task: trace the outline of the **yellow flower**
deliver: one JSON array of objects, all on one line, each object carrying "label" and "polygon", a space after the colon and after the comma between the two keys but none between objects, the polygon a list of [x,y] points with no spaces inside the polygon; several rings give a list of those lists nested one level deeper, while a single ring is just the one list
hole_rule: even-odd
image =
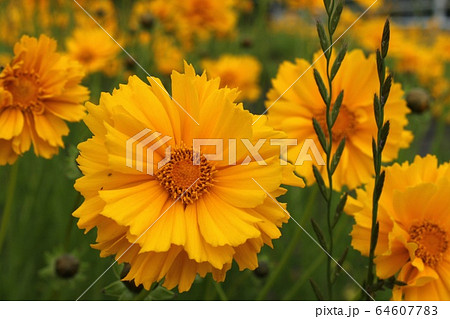
[{"label": "yellow flower", "polygon": [[183,66],[183,55],[181,51],[174,43],[173,39],[169,37],[159,34],[157,34],[153,39],[152,45],[154,61],[156,68],[156,70],[160,73],[169,75],[173,70],[177,71],[181,71]]},{"label": "yellow flower", "polygon": [[[436,156],[429,155],[424,158],[417,156],[413,163],[396,164],[385,168],[386,176],[383,190],[379,204],[378,220],[380,225],[377,247],[375,253],[376,272],[378,277],[385,279],[398,274],[397,280],[405,282],[407,286],[395,286],[392,298],[396,300],[450,300],[450,251],[449,247],[450,233],[450,163],[439,165]],[[356,191],[357,199],[349,198],[345,208],[346,212],[354,217],[356,222],[352,232],[352,246],[364,255],[368,255],[370,243],[370,226],[374,180],[367,184],[366,191],[360,188]]]},{"label": "yellow flower", "polygon": [[259,78],[261,71],[261,64],[254,56],[243,56],[223,55],[217,60],[206,59],[202,61],[202,66],[206,71],[209,77],[212,78],[219,77],[221,82],[221,87],[236,88],[240,90],[239,100],[244,100],[253,101],[257,100],[260,94],[260,89],[258,85]]},{"label": "yellow flower", "polygon": [[312,11],[316,13],[322,10],[325,10],[323,0],[284,0],[289,8],[297,10],[298,9],[307,9]]},{"label": "yellow flower", "polygon": [[85,114],[82,103],[88,98],[88,90],[79,84],[83,76],[82,68],[78,63],[56,52],[56,41],[42,34],[39,39],[23,36],[14,48],[15,57],[0,74],[0,140],[2,151],[0,155],[0,165],[14,162],[17,156],[27,151],[33,143],[35,155],[49,158],[58,152],[58,148],[64,146],[62,136],[67,135],[69,130],[64,120],[74,122],[81,120]]},{"label": "yellow flower", "polygon": [[[93,138],[79,145],[81,154],[78,160],[84,176],[74,184],[86,200],[73,216],[80,218],[78,226],[87,230],[97,227],[97,243],[92,247],[101,250],[101,256],[115,255],[119,262],[129,262],[132,268],[125,280],[134,279],[137,285],[142,284],[148,290],[152,283],[164,279],[164,286],[171,289],[178,285],[178,290],[182,292],[190,289],[196,275],[204,276],[210,272],[216,281],[223,281],[234,259],[241,269],[258,267],[257,254],[264,244],[271,246],[271,241],[281,235],[278,228],[289,219],[280,208],[252,179],[253,178],[274,197],[284,193],[281,183],[303,186],[303,182],[293,175],[293,167],[280,165],[278,150],[265,143],[259,152],[266,161],[265,167],[252,160],[248,165],[230,165],[228,159],[233,149],[224,146],[223,161],[207,160],[203,150],[198,156],[201,165],[193,165],[193,138],[221,138],[227,146],[229,139],[247,138],[254,144],[259,138],[284,137],[283,133],[275,131],[262,122],[252,126],[253,116],[233,101],[237,95],[235,90],[219,89],[219,79],[208,81],[205,74],[197,77],[192,66],[185,65],[185,74],[172,73],[172,91],[174,100],[170,98],[158,78],[149,79],[150,86],[134,76],[111,95],[103,93],[99,107],[88,103],[89,114],[85,121],[94,134]],[[126,166],[126,141],[145,129],[173,138],[165,144],[170,147],[171,160],[158,169],[157,163],[165,156],[165,147],[155,150],[154,161],[149,163],[156,173],[152,176]],[[247,155],[238,144],[236,160],[239,164]],[[199,126],[173,101],[175,100],[197,119]],[[147,161],[138,161],[134,158],[132,163],[143,163],[143,171],[147,172]],[[207,154],[215,153],[214,147],[205,150]],[[133,242],[137,243],[126,251]]]},{"label": "yellow flower", "polygon": [[173,0],[155,0],[150,5],[152,13],[159,19],[167,31],[174,31],[179,41],[183,44],[186,49],[191,48],[194,40],[207,40],[213,35],[221,37],[231,34],[234,30],[237,19],[235,8],[235,0],[224,0],[220,1],[212,0],[187,0],[183,1]]},{"label": "yellow flower", "polygon": [[[377,129],[373,113],[373,102],[374,94],[379,91],[379,86],[375,56],[366,57],[362,51],[355,50],[348,53],[343,62],[340,69],[333,82],[333,102],[340,91],[344,90],[344,95],[340,113],[333,128],[333,154],[342,139],[346,137],[346,145],[339,164],[334,176],[334,188],[339,189],[345,185],[351,189],[355,188],[370,180],[373,174],[372,145],[372,137],[376,135]],[[297,59],[295,63],[285,62],[280,66],[277,76],[273,81],[273,88],[269,91],[266,107],[273,105],[269,110],[269,123],[275,128],[286,132],[289,137],[298,139],[298,145],[293,147],[288,153],[288,161],[295,163],[302,147],[305,139],[313,139],[325,158],[312,125],[312,117],[316,118],[326,133],[325,116],[326,106],[322,99],[314,79],[312,67],[275,103],[285,90],[295,82],[309,67],[310,63],[302,59]],[[397,156],[399,149],[407,147],[412,139],[412,134],[404,129],[407,123],[406,115],[409,111],[403,98],[403,91],[400,84],[394,82],[385,110],[385,118],[390,121],[390,134],[383,153],[383,161],[393,161]],[[306,178],[308,184],[313,183],[312,164],[318,165],[312,161],[306,161],[296,167],[297,173]],[[324,80],[326,78],[326,60],[322,57],[315,65]],[[325,177],[326,172],[323,165],[319,167]],[[314,60],[318,57],[317,53]]]},{"label": "yellow flower", "polygon": [[68,54],[71,58],[78,61],[85,69],[87,73],[92,73],[101,71],[111,76],[111,66],[117,57],[120,50],[119,46],[102,30],[96,26],[91,28],[79,28],[75,30],[71,38],[67,39],[66,43]]},{"label": "yellow flower", "polygon": [[[116,33],[118,30],[118,19],[113,1],[109,0],[84,0],[82,1],[78,0],[77,2],[105,29],[110,33]],[[71,4],[75,11],[75,21],[77,26],[83,27],[88,28],[86,27],[99,28],[96,24],[75,2],[71,1]]]},{"label": "yellow flower", "polygon": [[442,57],[446,62],[450,62],[450,33],[448,32],[441,31],[439,35],[437,36],[436,41],[434,45],[435,47],[435,51],[440,53]]}]

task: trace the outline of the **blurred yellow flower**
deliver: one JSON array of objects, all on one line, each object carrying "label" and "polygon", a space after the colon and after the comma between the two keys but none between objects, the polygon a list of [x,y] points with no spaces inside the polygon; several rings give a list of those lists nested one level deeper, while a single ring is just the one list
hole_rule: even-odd
[{"label": "blurred yellow flower", "polygon": [[112,76],[112,73],[111,65],[117,57],[120,50],[119,46],[102,30],[96,26],[91,28],[76,28],[71,38],[66,39],[66,43],[68,54],[71,58],[78,61],[85,69],[87,73],[92,73],[100,71]]},{"label": "blurred yellow flower", "polygon": [[437,37],[435,44],[435,51],[439,53],[443,59],[447,62],[450,62],[450,33],[448,32],[441,31]]},{"label": "blurred yellow flower", "polygon": [[181,50],[175,44],[172,38],[160,34],[156,34],[153,39],[152,46],[154,62],[156,69],[159,73],[168,75],[172,73],[172,70],[181,71],[183,67],[183,54]]},{"label": "blurred yellow flower", "polygon": [[236,88],[239,89],[240,93],[237,100],[243,101],[241,100],[253,101],[257,100],[260,95],[260,89],[258,83],[262,67],[260,62],[255,57],[247,55],[239,56],[227,55],[223,55],[217,60],[206,59],[202,61],[202,68],[205,69],[210,78],[220,77],[220,87]]},{"label": "blurred yellow flower", "polygon": [[237,19],[237,15],[235,11],[235,0],[224,0],[220,1],[212,0],[187,0],[183,1],[173,0],[154,0],[150,5],[153,15],[157,17],[168,31],[173,31],[177,36],[179,41],[187,48],[191,48],[194,40],[207,40],[213,35],[221,37],[231,34],[234,30]]},{"label": "blurred yellow flower", "polygon": [[56,52],[56,41],[42,34],[39,39],[23,36],[14,48],[15,57],[4,69],[0,74],[0,142],[2,150],[0,154],[0,165],[11,164],[16,160],[17,156],[27,151],[32,144],[36,155],[49,158],[58,152],[58,148],[64,146],[62,136],[67,135],[69,130],[64,120],[74,122],[81,120],[85,114],[84,107],[80,104],[88,99],[88,90],[79,84],[84,74],[80,65],[76,62]]},{"label": "blurred yellow flower", "polygon": [[[396,300],[450,300],[450,251],[449,247],[450,233],[450,163],[439,165],[436,156],[429,155],[424,158],[417,156],[413,163],[396,164],[385,168],[386,177],[379,205],[378,219],[380,226],[378,240],[375,253],[376,273],[380,278],[385,279],[398,274],[397,280],[405,282],[407,286],[395,286],[392,298]],[[370,237],[370,224],[372,209],[372,199],[374,179],[367,184],[366,190],[356,189],[357,199],[349,197],[345,209],[348,214],[354,216],[356,223],[353,228],[352,234],[352,246],[364,255],[369,255]]]},{"label": "blurred yellow flower", "polygon": [[316,13],[321,10],[325,10],[323,0],[283,0],[287,5],[290,9],[295,9],[293,10],[302,9],[306,9],[311,10],[311,11]]},{"label": "blurred yellow flower", "polygon": [[[78,3],[105,29],[110,33],[116,33],[118,30],[118,18],[116,13],[116,9],[113,1],[109,0],[77,0]],[[82,10],[80,8],[75,2],[71,1],[71,4],[74,9],[75,15],[75,21],[77,26],[85,28],[90,27],[94,28],[98,28],[97,24]]]},{"label": "blurred yellow flower", "polygon": [[[375,55],[366,58],[362,51],[355,50],[348,53],[342,64],[340,69],[333,82],[333,102],[340,91],[344,90],[344,96],[340,113],[333,128],[333,154],[342,139],[346,137],[346,145],[339,165],[334,175],[334,187],[339,190],[345,185],[351,189],[355,188],[369,181],[373,175],[372,144],[372,137],[377,135],[377,129],[373,113],[373,102],[374,94],[379,91],[379,86]],[[298,146],[293,146],[288,155],[288,160],[294,163],[299,155],[305,139],[313,139],[319,148],[321,148],[312,125],[312,117],[316,118],[326,133],[325,116],[325,106],[314,79],[312,68],[303,75],[279,100],[275,102],[307,69],[311,65],[308,61],[301,59],[296,59],[295,63],[287,62],[282,63],[276,77],[272,82],[273,87],[268,93],[266,107],[273,105],[268,111],[269,124],[287,133],[290,138],[298,139]],[[403,91],[400,84],[393,83],[389,99],[385,108],[385,118],[390,121],[390,134],[383,153],[383,161],[387,162],[396,159],[400,148],[408,147],[413,137],[410,131],[404,129],[407,123],[406,115],[409,111],[403,98]],[[308,184],[314,183],[312,164],[316,164],[310,160],[296,167],[297,173],[306,178]],[[314,66],[325,80],[326,58],[321,58]],[[320,165],[319,169],[325,177],[326,170]],[[317,53],[313,60],[317,58]]]},{"label": "blurred yellow flower", "polygon": [[[233,102],[237,94],[235,90],[219,88],[219,79],[208,80],[205,74],[197,76],[192,66],[185,65],[185,74],[172,73],[172,100],[157,78],[149,79],[150,86],[134,76],[111,95],[104,93],[98,106],[87,103],[89,113],[85,121],[95,136],[79,146],[81,153],[77,163],[85,176],[77,180],[75,186],[85,198],[85,202],[73,215],[79,218],[78,227],[88,230],[97,227],[97,243],[92,247],[101,250],[101,256],[115,255],[119,262],[129,262],[132,268],[124,280],[132,280],[148,289],[153,282],[164,280],[163,285],[169,289],[177,286],[180,292],[189,290],[197,274],[203,277],[210,272],[216,281],[223,281],[234,259],[241,269],[254,269],[258,266],[257,254],[264,244],[272,246],[272,240],[281,236],[279,229],[289,218],[278,206],[251,178],[255,178],[274,197],[284,193],[281,183],[300,186],[305,184],[293,174],[293,167],[280,165],[278,150],[266,143],[260,152],[269,165],[259,165],[255,160],[246,165],[230,165],[227,160],[231,150],[226,147],[222,161],[207,160],[203,153],[199,153],[200,165],[193,165],[193,138],[249,139],[253,143],[260,138],[283,137],[283,133],[275,131],[262,122],[252,126],[254,116]],[[154,162],[142,160],[144,173],[126,166],[126,141],[146,128],[172,138],[165,144],[170,147],[170,161],[158,169],[158,163],[165,155],[165,147],[157,148]],[[191,120],[173,100],[184,106],[189,113],[194,115],[200,125]],[[239,148],[235,158],[239,164],[248,154]],[[146,174],[148,164],[152,166],[157,174]],[[206,149],[207,153],[215,153],[212,149]]]}]

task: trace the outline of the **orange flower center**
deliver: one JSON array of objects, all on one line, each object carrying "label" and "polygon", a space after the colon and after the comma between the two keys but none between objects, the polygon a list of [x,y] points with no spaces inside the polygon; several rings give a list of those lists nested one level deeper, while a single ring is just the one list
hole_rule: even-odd
[{"label": "orange flower center", "polygon": [[11,93],[13,97],[13,101],[14,105],[17,105],[25,110],[32,110],[39,109],[39,93],[40,83],[38,74],[33,73],[19,73],[14,76],[11,76],[5,79],[5,88]]},{"label": "orange flower center", "polygon": [[[339,143],[342,138],[349,136],[354,129],[356,125],[356,115],[349,111],[345,105],[342,105],[339,114],[335,123],[332,129],[333,142]],[[328,132],[326,123],[326,119],[325,112],[316,115],[315,117],[318,122],[322,128],[327,138],[328,138]]]},{"label": "orange flower center", "polygon": [[443,230],[437,225],[426,221],[421,224],[411,226],[409,233],[410,237],[410,241],[416,243],[418,247],[415,253],[417,257],[421,258],[426,265],[430,266],[434,266],[442,259],[443,255],[447,250],[448,246],[448,242],[447,233]]},{"label": "orange flower center", "polygon": [[94,54],[91,52],[87,50],[84,50],[78,54],[77,59],[78,61],[84,65],[87,65],[91,63],[94,58]]},{"label": "orange flower center", "polygon": [[196,160],[192,149],[182,146],[177,148],[172,152],[170,161],[157,171],[155,176],[162,186],[165,187],[171,197],[176,200],[179,197],[184,204],[191,204],[198,199],[206,192],[208,192],[209,187],[213,185],[213,176],[215,172],[215,167],[202,155]]}]

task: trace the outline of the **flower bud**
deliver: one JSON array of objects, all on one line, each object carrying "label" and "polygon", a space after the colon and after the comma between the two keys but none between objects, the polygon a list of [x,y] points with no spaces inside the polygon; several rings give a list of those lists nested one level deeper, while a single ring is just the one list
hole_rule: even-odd
[{"label": "flower bud", "polygon": [[428,93],[424,89],[420,88],[414,88],[409,91],[406,97],[407,105],[414,113],[422,113],[427,110],[429,109],[430,103],[430,97]]},{"label": "flower bud", "polygon": [[55,266],[55,270],[57,275],[62,278],[67,279],[74,277],[77,273],[79,268],[79,260],[74,256],[70,254],[65,254],[56,259]]}]

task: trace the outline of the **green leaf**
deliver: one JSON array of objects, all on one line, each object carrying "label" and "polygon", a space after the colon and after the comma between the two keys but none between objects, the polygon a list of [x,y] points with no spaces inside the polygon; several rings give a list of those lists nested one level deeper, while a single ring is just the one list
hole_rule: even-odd
[{"label": "green leaf", "polygon": [[314,117],[313,119],[313,126],[320,143],[322,147],[325,152],[327,151],[327,144],[324,131],[318,122]]},{"label": "green leaf", "polygon": [[374,190],[374,201],[377,202],[378,202],[381,195],[384,184],[385,176],[385,171],[382,171],[379,177],[376,182]]},{"label": "green leaf", "polygon": [[324,102],[326,105],[328,102],[328,92],[322,79],[320,73],[316,70],[318,69],[314,69],[314,76],[316,83],[317,86]]},{"label": "green leaf", "polygon": [[375,94],[374,97],[374,113],[376,122],[378,129],[382,129],[381,128],[383,124],[384,118],[381,106],[380,101],[377,94]]},{"label": "green leaf", "polygon": [[150,294],[143,300],[150,301],[154,300],[157,301],[168,300],[173,299],[173,298],[175,295],[176,294],[172,291],[160,285],[159,285],[154,289],[150,292]]},{"label": "green leaf", "polygon": [[381,164],[378,159],[378,150],[376,142],[374,138],[372,138],[372,149],[374,164],[375,172],[377,173]]},{"label": "green leaf", "polygon": [[326,187],[323,179],[319,171],[316,166],[313,166],[313,173],[317,183],[320,191],[323,197],[327,200],[328,200],[327,188]]},{"label": "green leaf", "polygon": [[314,219],[311,219],[311,223],[314,231],[317,237],[319,243],[326,252],[327,250],[327,246],[324,235],[320,227]]},{"label": "green leaf", "polygon": [[340,258],[339,257],[338,263],[341,267],[337,266],[336,268],[335,277],[336,275],[335,279],[341,273],[342,269],[342,265],[344,262],[348,254],[349,248],[348,246],[347,246],[344,252]]},{"label": "green leaf", "polygon": [[382,89],[381,106],[384,107],[386,103],[390,93],[392,82],[392,74],[389,74],[387,78],[385,80],[383,84]]},{"label": "green leaf", "polygon": [[333,156],[331,163],[330,172],[332,176],[334,173],[339,163],[340,159],[342,155],[343,149],[344,151],[346,139],[344,137],[339,144],[334,155]]},{"label": "green leaf", "polygon": [[381,55],[381,53],[379,49],[378,48],[376,52],[377,66],[377,70],[379,78],[379,82],[382,83],[384,83],[385,77],[385,65],[384,60]]},{"label": "green leaf", "polygon": [[331,118],[331,127],[333,127],[337,119],[343,99],[344,93],[344,91],[341,91],[335,101],[332,109]]},{"label": "green leaf", "polygon": [[327,60],[330,56],[330,49],[329,51],[330,45],[330,41],[328,37],[325,32],[325,30],[323,26],[319,20],[317,20],[316,25],[319,38],[322,50],[327,58]]},{"label": "green leaf", "polygon": [[380,133],[380,139],[378,142],[378,146],[379,152],[382,152],[383,149],[386,144],[390,129],[390,123],[391,122],[387,121],[386,122],[383,126]]},{"label": "green leaf", "polygon": [[377,222],[374,229],[371,231],[374,232],[374,237],[373,237],[374,239],[372,243],[371,244],[371,251],[374,251],[376,247],[378,241],[379,227],[379,222]]},{"label": "green leaf", "polygon": [[337,27],[343,10],[344,4],[342,0],[335,0],[336,2],[335,9],[333,13],[332,14],[329,27],[330,34],[333,35]]},{"label": "green leaf", "polygon": [[337,206],[333,223],[333,228],[334,228],[343,212],[348,197],[348,193],[344,193],[344,194],[340,199]]},{"label": "green leaf", "polygon": [[338,54],[332,66],[330,76],[331,80],[333,80],[338,72],[343,61],[347,52],[347,46],[345,43],[341,49]]},{"label": "green leaf", "polygon": [[103,290],[104,294],[109,296],[118,297],[122,295],[127,289],[124,284],[120,281],[114,281],[114,282],[110,284],[106,287]]},{"label": "green leaf", "polygon": [[390,24],[389,19],[387,19],[384,26],[381,44],[381,55],[383,59],[386,58],[388,51],[389,47],[390,35]]},{"label": "green leaf", "polygon": [[319,301],[323,301],[325,300],[323,295],[321,291],[320,290],[319,286],[317,284],[313,279],[309,279],[309,281],[316,297],[318,300]]},{"label": "green leaf", "polygon": [[332,0],[323,0],[325,9],[326,9],[327,14],[330,14]]}]

